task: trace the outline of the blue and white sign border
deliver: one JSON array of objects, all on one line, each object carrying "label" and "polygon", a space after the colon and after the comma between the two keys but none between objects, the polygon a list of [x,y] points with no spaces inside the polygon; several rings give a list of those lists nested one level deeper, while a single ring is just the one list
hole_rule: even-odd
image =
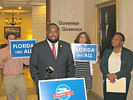
[{"label": "blue and white sign border", "polygon": [[[79,43],[73,43],[71,44],[71,49],[73,49],[73,46],[72,45],[76,44],[76,45],[95,45],[96,46],[96,49],[99,49],[97,48],[98,47],[97,44],[79,44]],[[83,61],[83,62],[86,62],[86,61],[92,61],[92,60],[77,60],[77,59],[75,61]],[[95,61],[97,61],[97,52],[96,52],[96,60]],[[97,51],[97,50],[96,51]]]},{"label": "blue and white sign border", "polygon": [[[10,45],[12,41],[33,41],[32,40],[35,41],[36,43],[36,39],[34,39],[30,40],[10,40]],[[24,56],[22,57],[12,57],[15,58],[31,58],[28,56],[29,57],[25,56]],[[11,44],[10,46],[10,55],[11,53]]]},{"label": "blue and white sign border", "polygon": [[[46,80],[41,80],[37,81],[39,82],[39,92],[40,100],[41,100],[41,94],[42,94],[40,90],[41,86],[40,88],[40,83],[42,82],[46,82],[57,81],[70,80],[76,80],[83,79],[84,83],[85,96],[86,100],[87,100],[86,91],[85,78],[61,78],[63,79],[58,79]],[[68,100],[70,98],[69,96]],[[63,85],[64,85],[64,84],[63,83]]]}]

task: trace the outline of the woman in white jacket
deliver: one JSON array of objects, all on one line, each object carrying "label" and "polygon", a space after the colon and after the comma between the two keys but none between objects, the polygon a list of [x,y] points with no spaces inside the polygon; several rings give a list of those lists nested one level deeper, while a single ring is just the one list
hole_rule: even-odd
[{"label": "woman in white jacket", "polygon": [[[87,95],[87,99],[88,97],[88,91],[91,90],[92,86],[92,82],[93,68],[92,64],[94,64],[98,61],[85,61],[87,62],[80,61],[76,61],[74,62],[75,68],[75,77],[79,78],[84,77],[85,78],[86,88],[87,94],[86,92]],[[87,34],[86,32],[80,32],[74,41],[75,43],[86,44],[91,44],[90,38]],[[99,55],[99,53],[97,53],[97,58]]]}]

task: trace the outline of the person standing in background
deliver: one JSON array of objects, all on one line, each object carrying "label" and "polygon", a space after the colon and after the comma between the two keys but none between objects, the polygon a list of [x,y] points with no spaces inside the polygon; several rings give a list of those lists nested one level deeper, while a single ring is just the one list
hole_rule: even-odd
[{"label": "person standing in background", "polygon": [[[124,41],[125,43],[125,39],[124,34],[116,32],[112,40],[112,47],[108,49],[106,49],[102,57],[100,64],[100,69],[103,75],[103,86],[104,96],[104,100],[126,100],[127,95],[129,87],[130,79],[131,79],[131,75],[130,71],[131,73],[133,66],[133,55],[132,51],[124,47],[123,46]],[[115,79],[119,79],[123,78],[124,76],[126,79],[126,93],[119,93],[111,92],[107,92],[106,87],[106,78],[108,78],[112,84],[117,80]]]},{"label": "person standing in background", "polygon": [[47,72],[46,73],[46,68],[49,66],[51,66],[54,70],[51,74],[49,78],[50,79],[56,79],[61,78],[74,77],[74,70],[75,70],[74,66],[74,62],[71,49],[70,44],[64,41],[59,40],[59,36],[60,32],[59,27],[54,23],[52,23],[48,25],[47,34],[47,39],[34,45],[30,59],[30,70],[31,76],[34,81],[36,85],[37,92],[38,98],[39,99],[38,81],[40,80],[44,80]]},{"label": "person standing in background", "polygon": [[9,33],[9,35],[8,33],[6,37],[7,43],[8,45],[4,48],[0,49],[0,68],[4,69],[3,70],[4,77],[3,78],[3,83],[7,99],[8,100],[15,100],[15,94],[17,94],[19,100],[27,100],[27,92],[25,84],[25,80],[22,73],[24,72],[23,68],[23,64],[29,65],[29,58],[15,58],[13,59],[11,54],[10,53],[10,40],[15,40],[17,38],[15,34],[13,33]]},{"label": "person standing in background", "polygon": [[[91,91],[92,86],[92,82],[93,68],[92,64],[94,64],[98,61],[85,61],[87,62],[80,61],[76,61],[74,62],[75,70],[75,76],[76,78],[80,78],[84,77],[85,79],[87,94],[86,92],[87,96],[87,100],[88,100],[88,93],[90,89]],[[87,34],[86,32],[80,32],[74,41],[74,43],[87,44],[91,44],[90,38]],[[97,58],[99,56],[99,52],[97,52]]]}]

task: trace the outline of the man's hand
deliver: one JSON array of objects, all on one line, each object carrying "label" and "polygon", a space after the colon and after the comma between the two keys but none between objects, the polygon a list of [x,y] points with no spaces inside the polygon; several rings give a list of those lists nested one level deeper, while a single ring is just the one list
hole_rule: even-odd
[{"label": "man's hand", "polygon": [[7,61],[12,59],[12,55],[10,54],[6,56],[5,60],[7,63]]},{"label": "man's hand", "polygon": [[5,65],[8,61],[9,60],[13,59],[12,58],[12,55],[11,54],[7,55],[5,59],[4,58],[2,62],[0,62],[0,66],[4,67]]}]

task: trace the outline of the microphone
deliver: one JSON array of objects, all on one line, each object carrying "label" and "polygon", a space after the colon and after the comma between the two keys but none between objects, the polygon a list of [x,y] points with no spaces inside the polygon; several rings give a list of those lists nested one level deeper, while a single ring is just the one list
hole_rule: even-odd
[{"label": "microphone", "polygon": [[50,73],[51,73],[55,70],[50,66],[49,65],[46,69],[46,73],[47,72],[45,76],[45,79],[49,79],[50,77],[49,78]]}]

